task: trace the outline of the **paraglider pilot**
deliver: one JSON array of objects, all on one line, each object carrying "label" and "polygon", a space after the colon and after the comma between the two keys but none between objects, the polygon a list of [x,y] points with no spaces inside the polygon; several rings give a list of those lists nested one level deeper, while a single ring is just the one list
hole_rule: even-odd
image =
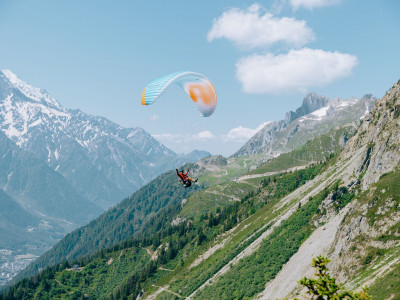
[{"label": "paraglider pilot", "polygon": [[177,176],[180,178],[182,185],[186,187],[190,187],[192,182],[196,183],[197,181],[197,179],[195,180],[189,177],[188,176],[189,168],[185,174],[184,171],[185,170],[178,171],[178,169],[176,169]]}]

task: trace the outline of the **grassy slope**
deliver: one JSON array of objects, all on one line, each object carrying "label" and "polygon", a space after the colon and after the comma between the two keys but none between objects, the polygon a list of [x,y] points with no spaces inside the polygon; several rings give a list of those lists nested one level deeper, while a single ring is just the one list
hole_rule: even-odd
[{"label": "grassy slope", "polygon": [[369,292],[373,297],[373,299],[400,299],[400,263],[397,263],[394,267],[390,269],[385,275],[376,280],[374,284],[370,287]]},{"label": "grassy slope", "polygon": [[219,206],[226,206],[230,204],[234,201],[239,200],[249,193],[256,190],[257,187],[248,184],[232,182],[229,182],[217,185],[216,185],[197,193],[191,195],[187,204],[182,210],[181,215],[185,217],[193,217],[206,212]]},{"label": "grassy slope", "polygon": [[233,180],[236,178],[241,176],[245,173],[258,166],[259,162],[263,159],[262,155],[255,155],[251,156],[244,156],[236,158],[231,158],[227,159],[227,165],[222,165],[214,166],[208,170],[202,170],[201,174],[198,176],[200,182],[207,186],[212,186],[228,182]]}]

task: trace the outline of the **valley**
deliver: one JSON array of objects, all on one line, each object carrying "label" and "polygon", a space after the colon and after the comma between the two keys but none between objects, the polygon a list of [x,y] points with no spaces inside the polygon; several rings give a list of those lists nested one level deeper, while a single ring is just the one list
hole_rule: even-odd
[{"label": "valley", "polygon": [[[176,298],[203,299],[218,295],[222,298],[260,298],[293,297],[303,292],[295,282],[303,277],[312,275],[311,258],[322,254],[330,257],[332,273],[349,288],[358,289],[368,284],[371,295],[377,295],[379,278],[392,277],[399,263],[398,224],[398,202],[397,185],[399,157],[397,103],[400,92],[400,84],[396,84],[386,96],[377,102],[375,109],[365,116],[360,127],[340,126],[310,140],[293,150],[266,161],[261,155],[225,158],[221,156],[211,156],[185,166],[203,183],[192,190],[182,190],[176,180],[174,171],[167,172],[88,225],[69,234],[52,249],[29,266],[20,276],[31,276],[41,269],[34,282],[30,279],[21,281],[9,289],[6,295],[31,295],[28,297],[95,297],[102,294],[105,298],[138,297],[145,299],[172,299]],[[79,265],[79,272],[70,268]]]}]

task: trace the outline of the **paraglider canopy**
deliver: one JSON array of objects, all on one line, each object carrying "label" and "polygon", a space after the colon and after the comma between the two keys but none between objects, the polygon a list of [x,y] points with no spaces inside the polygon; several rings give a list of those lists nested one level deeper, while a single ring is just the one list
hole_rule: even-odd
[{"label": "paraglider canopy", "polygon": [[171,85],[175,84],[181,87],[190,97],[196,105],[201,116],[206,117],[210,116],[215,111],[217,103],[217,97],[215,89],[210,80],[202,74],[191,72],[176,72],[156,79],[149,83],[144,89],[141,98],[141,105],[150,105],[162,95]]}]

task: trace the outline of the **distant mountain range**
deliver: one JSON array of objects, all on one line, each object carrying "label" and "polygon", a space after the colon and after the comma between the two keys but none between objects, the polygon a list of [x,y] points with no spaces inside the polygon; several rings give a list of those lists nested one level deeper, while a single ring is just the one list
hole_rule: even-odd
[{"label": "distant mountain range", "polygon": [[[38,159],[63,176],[75,190],[92,202],[105,209],[115,204],[162,172],[176,167],[177,162],[183,163],[191,160],[191,155],[180,156],[161,144],[148,133],[140,128],[125,128],[102,117],[88,115],[79,110],[71,110],[63,107],[43,89],[35,88],[21,80],[9,70],[4,70],[0,75],[0,130],[21,148],[35,154]],[[209,155],[206,151],[194,154],[196,159]]]},{"label": "distant mountain range", "polygon": [[268,122],[263,129],[258,132],[242,147],[231,157],[237,157],[247,155],[262,154],[265,160],[278,156],[278,155],[295,149],[303,145],[309,140],[328,132],[333,129],[341,126],[353,124],[356,127],[364,116],[371,111],[374,106],[377,99],[371,95],[366,95],[360,99],[352,98],[347,100],[339,99],[332,99],[313,93],[309,93],[304,99],[301,107],[294,112],[292,111],[286,113],[285,119],[280,121]]},{"label": "distant mountain range", "polygon": [[123,199],[160,174],[189,161],[196,161],[211,154],[205,151],[197,151],[184,155],[175,153],[161,144],[142,128],[125,128],[105,118],[86,114],[81,111],[64,108],[58,101],[42,89],[34,87],[18,78],[15,74],[8,70],[3,70],[0,75],[0,201],[2,205],[0,213],[0,252],[3,248],[5,254],[0,255],[0,272],[14,269],[14,265],[10,264],[14,256],[9,251],[20,254],[38,255],[47,249],[65,234],[78,226],[86,223]]}]

